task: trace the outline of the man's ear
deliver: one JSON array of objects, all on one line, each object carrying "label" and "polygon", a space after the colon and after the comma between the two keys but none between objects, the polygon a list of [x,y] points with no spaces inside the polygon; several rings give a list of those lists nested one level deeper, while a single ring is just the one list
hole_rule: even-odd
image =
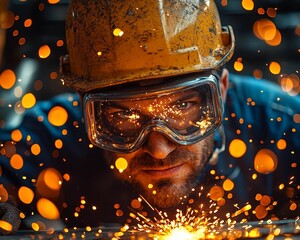
[{"label": "man's ear", "polygon": [[226,98],[227,91],[228,87],[229,76],[229,72],[225,67],[222,71],[222,74],[220,80],[220,87],[223,101],[225,102]]}]

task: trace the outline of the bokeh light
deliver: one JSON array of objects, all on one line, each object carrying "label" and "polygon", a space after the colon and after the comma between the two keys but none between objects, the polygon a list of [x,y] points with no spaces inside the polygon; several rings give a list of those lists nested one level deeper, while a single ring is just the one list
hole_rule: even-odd
[{"label": "bokeh light", "polygon": [[242,62],[242,58],[238,58],[234,63],[234,69],[239,72],[241,72],[243,70],[244,66]]},{"label": "bokeh light", "polygon": [[124,33],[121,29],[117,28],[115,30],[114,28],[113,35],[116,36],[117,36],[121,37]]},{"label": "bokeh light", "polygon": [[254,160],[254,167],[256,171],[262,174],[267,174],[272,172],[276,170],[278,162],[277,156],[276,156],[274,152],[268,149],[262,149],[257,152],[257,153]]},{"label": "bokeh light", "polygon": [[271,62],[269,66],[269,69],[272,74],[279,74],[281,70],[281,67],[279,63],[277,62]]},{"label": "bokeh light", "polygon": [[210,190],[209,192],[210,196],[211,199],[215,201],[220,200],[218,199],[223,198],[224,194],[224,191],[222,187],[218,186],[213,186]]},{"label": "bokeh light", "polygon": [[139,209],[141,206],[141,202],[137,199],[133,199],[131,202],[131,206],[135,209]]},{"label": "bokeh light", "polygon": [[128,165],[127,160],[124,158],[121,157],[117,159],[115,163],[116,168],[120,171],[118,172],[123,172],[127,167]]},{"label": "bokeh light", "polygon": [[3,185],[4,184],[0,184],[0,202],[6,202],[8,199],[8,193],[6,189]]},{"label": "bokeh light", "polygon": [[0,220],[0,228],[8,232],[11,232],[13,229],[12,224],[4,220]]},{"label": "bokeh light", "polygon": [[236,158],[240,158],[241,157],[246,153],[247,147],[244,141],[239,139],[234,139],[230,142],[229,147],[229,151],[232,156]]},{"label": "bokeh light", "polygon": [[42,216],[47,219],[54,220],[59,218],[60,216],[60,214],[55,204],[51,201],[45,198],[42,198],[37,201],[37,209],[38,211],[41,215]]},{"label": "bokeh light", "polygon": [[59,149],[61,149],[63,145],[63,141],[61,139],[57,139],[55,142],[55,147]]},{"label": "bokeh light", "polygon": [[58,47],[62,47],[64,45],[64,41],[62,40],[58,40],[56,43],[57,48]]},{"label": "bokeh light", "polygon": [[297,112],[295,115],[294,113],[293,120],[295,123],[300,123],[300,113],[298,114]]},{"label": "bokeh light", "polygon": [[285,75],[281,75],[279,79],[279,83],[283,91],[288,93],[289,95],[294,96],[298,95],[300,91],[300,82],[299,78],[296,74],[292,74],[288,75],[284,74]]},{"label": "bokeh light", "polygon": [[47,168],[43,170],[42,170],[39,175],[36,182],[36,186],[37,190],[41,196],[51,199],[55,198],[59,195],[62,184],[63,178],[60,172],[53,168]]},{"label": "bokeh light", "polygon": [[9,89],[13,87],[16,81],[16,76],[13,70],[9,69],[7,69],[3,71],[0,76],[0,86],[4,89]]},{"label": "bokeh light", "polygon": [[12,131],[11,135],[11,139],[16,142],[20,141],[22,138],[22,132],[18,129],[16,129]]},{"label": "bokeh light", "polygon": [[59,106],[55,106],[49,111],[48,116],[48,120],[52,125],[57,126],[61,126],[65,124],[68,118],[68,114],[66,110],[63,107]]},{"label": "bokeh light", "polygon": [[15,20],[15,14],[13,12],[8,10],[9,11],[5,11],[1,12],[0,23],[1,28],[6,29],[7,29],[11,28],[14,24]]},{"label": "bokeh light", "polygon": [[257,79],[262,79],[263,77],[263,72],[261,70],[257,69],[256,68],[253,72],[253,76]]},{"label": "bokeh light", "polygon": [[23,186],[19,188],[18,194],[19,198],[23,203],[28,204],[32,203],[32,202],[34,198],[34,194],[33,190],[25,186]]},{"label": "bokeh light", "polygon": [[33,144],[30,149],[31,149],[32,154],[37,156],[38,155],[40,154],[41,150],[41,149],[40,145],[36,143],[37,144]]},{"label": "bokeh light", "polygon": [[264,18],[261,19],[256,21],[253,26],[253,31],[256,37],[257,37],[262,40],[271,40],[275,37],[276,33],[276,27],[274,23],[271,20]]},{"label": "bokeh light", "polygon": [[293,211],[295,211],[297,209],[298,205],[294,202],[292,202],[290,206],[290,210]]},{"label": "bokeh light", "polygon": [[276,145],[278,149],[282,150],[286,149],[287,144],[285,140],[286,139],[282,139],[278,140],[278,141]]},{"label": "bokeh light", "polygon": [[18,170],[22,168],[24,163],[23,164],[23,159],[21,155],[17,154],[15,154],[11,157],[10,162],[11,167],[13,167],[13,168]]},{"label": "bokeh light", "polygon": [[265,206],[259,205],[255,208],[255,214],[257,218],[258,219],[262,219],[266,217],[268,213],[268,211],[267,211]]},{"label": "bokeh light", "polygon": [[234,182],[232,180],[228,179],[226,179],[223,184],[223,189],[226,191],[231,191],[234,187]]},{"label": "bokeh light", "polygon": [[32,229],[35,231],[39,231],[40,229],[39,225],[37,224],[39,223],[33,222],[31,225]]},{"label": "bokeh light", "polygon": [[20,98],[23,94],[23,91],[21,86],[16,86],[14,90],[14,94],[16,98]]},{"label": "bokeh light", "polygon": [[62,178],[60,173],[56,170],[52,168],[50,168],[45,171],[44,180],[48,187],[54,190],[59,190],[61,187]]},{"label": "bokeh light", "polygon": [[278,46],[280,45],[282,40],[282,36],[279,30],[277,28],[276,31],[274,38],[269,40],[266,40],[266,43],[271,46],[276,47],[274,46]]},{"label": "bokeh light", "polygon": [[272,8],[273,7],[268,7],[266,11],[267,15],[272,18],[275,18],[277,14],[277,13],[276,9]]},{"label": "bokeh light", "polygon": [[263,18],[256,21],[253,26],[253,32],[256,37],[264,41],[269,45],[272,46],[276,46],[280,45],[282,38],[280,31],[278,30],[276,26],[271,20],[264,18]]},{"label": "bokeh light", "polygon": [[263,206],[267,206],[271,204],[271,198],[267,195],[263,195],[260,200],[260,204]]},{"label": "bokeh light", "polygon": [[32,24],[32,19],[26,19],[24,22],[24,27],[30,27]]},{"label": "bokeh light", "polygon": [[242,7],[246,10],[250,11],[254,9],[254,4],[253,0],[242,0]]},{"label": "bokeh light", "polygon": [[44,45],[40,47],[38,53],[39,57],[43,59],[49,57],[50,53],[51,55],[51,50],[49,46],[48,45]]},{"label": "bokeh light", "polygon": [[24,95],[21,101],[23,107],[29,109],[27,108],[32,108],[36,103],[36,99],[34,94],[32,93],[28,93]]},{"label": "bokeh light", "polygon": [[43,83],[41,80],[37,80],[34,82],[34,86],[33,86],[36,91],[40,91],[43,87],[44,84]]},{"label": "bokeh light", "polygon": [[243,70],[243,63],[241,62],[236,61],[234,64],[234,66],[235,70],[239,72]]}]

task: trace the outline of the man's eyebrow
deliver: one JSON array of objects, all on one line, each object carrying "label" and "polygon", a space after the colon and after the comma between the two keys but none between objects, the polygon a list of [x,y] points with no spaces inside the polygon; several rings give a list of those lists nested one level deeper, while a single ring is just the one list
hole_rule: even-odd
[{"label": "man's eyebrow", "polygon": [[198,92],[194,91],[190,93],[186,93],[181,96],[180,96],[170,103],[175,103],[179,101],[185,101],[191,99],[195,97],[199,97],[200,95]]}]

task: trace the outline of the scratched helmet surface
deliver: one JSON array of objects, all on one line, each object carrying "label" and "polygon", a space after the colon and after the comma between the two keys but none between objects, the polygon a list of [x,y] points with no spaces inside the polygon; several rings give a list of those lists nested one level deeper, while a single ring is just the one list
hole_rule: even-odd
[{"label": "scratched helmet surface", "polygon": [[100,0],[96,1],[72,0],[69,7],[66,20],[66,35],[68,54],[61,58],[61,73],[63,84],[83,92],[115,85],[142,80],[149,81],[154,78],[159,78],[208,70],[220,68],[232,57],[234,48],[234,37],[231,27],[222,27],[215,3],[209,0],[124,0]]}]

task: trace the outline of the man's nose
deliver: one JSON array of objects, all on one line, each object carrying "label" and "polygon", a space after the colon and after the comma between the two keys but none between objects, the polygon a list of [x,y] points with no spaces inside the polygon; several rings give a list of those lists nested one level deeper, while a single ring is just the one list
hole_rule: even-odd
[{"label": "man's nose", "polygon": [[144,152],[146,152],[156,159],[163,159],[167,157],[169,153],[170,153],[176,149],[176,144],[171,141],[166,137],[162,134],[158,132],[152,132],[148,135],[147,139],[142,148]]}]

